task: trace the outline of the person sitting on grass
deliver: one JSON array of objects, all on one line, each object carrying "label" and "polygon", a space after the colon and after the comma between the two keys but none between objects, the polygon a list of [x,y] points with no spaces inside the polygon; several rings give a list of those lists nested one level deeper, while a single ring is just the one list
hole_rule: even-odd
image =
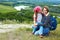
[{"label": "person sitting on grass", "polygon": [[[49,11],[47,6],[45,6],[42,10],[41,14],[42,12],[42,20],[36,24],[34,24],[33,33],[33,34],[38,35],[39,35],[42,39],[43,35],[48,35],[50,31],[49,26],[50,28],[49,21],[50,23],[50,18]],[[38,15],[37,18],[40,19],[41,17],[38,18]]]},{"label": "person sitting on grass", "polygon": [[38,35],[38,32],[35,31],[38,31],[40,29],[39,33],[40,35],[42,38],[43,30],[43,26],[39,26],[39,24],[43,24],[41,23],[42,17],[42,8],[40,6],[36,6],[33,11],[34,11],[33,19],[34,21],[34,25],[32,26],[33,30],[32,34],[36,35],[37,33]]}]

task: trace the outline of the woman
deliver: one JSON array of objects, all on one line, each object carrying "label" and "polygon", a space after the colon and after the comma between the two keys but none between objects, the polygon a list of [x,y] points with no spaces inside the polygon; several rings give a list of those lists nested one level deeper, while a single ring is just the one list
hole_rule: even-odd
[{"label": "woman", "polygon": [[43,15],[42,22],[43,22],[42,26],[44,26],[43,34],[46,35],[48,35],[50,30],[49,27],[50,29],[50,24],[49,26],[50,21],[50,17],[49,10],[47,6],[46,6],[42,9],[43,11],[44,17]]}]

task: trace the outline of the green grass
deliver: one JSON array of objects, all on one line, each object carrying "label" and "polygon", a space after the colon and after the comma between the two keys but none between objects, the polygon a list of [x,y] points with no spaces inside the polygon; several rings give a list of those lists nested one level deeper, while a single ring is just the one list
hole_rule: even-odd
[{"label": "green grass", "polygon": [[4,13],[15,12],[16,10],[14,8],[10,6],[0,5],[0,13]]},{"label": "green grass", "polygon": [[34,22],[30,21],[25,21],[21,22],[17,20],[13,19],[15,20],[11,20],[5,19],[7,20],[0,21],[1,24],[21,24],[19,23],[26,24],[32,24]]},{"label": "green grass", "polygon": [[2,23],[3,24],[18,24],[21,23],[17,20],[18,21],[14,20],[5,20],[1,21]]},{"label": "green grass", "polygon": [[[44,38],[42,39],[38,36],[33,35],[31,33],[32,32],[32,29],[29,28],[20,28],[10,32],[7,32],[7,33],[0,33],[0,40],[60,40],[60,24],[58,24],[57,29],[55,31],[51,31],[49,36],[46,37],[45,35]],[[15,12],[16,10],[13,7],[10,7],[10,6],[4,6],[4,5],[0,5],[0,13],[9,13],[9,12]],[[14,23],[17,23],[16,21],[13,20],[14,21],[6,20],[2,22],[6,24],[10,24],[10,23],[13,23],[14,24]],[[60,15],[60,14],[57,14],[57,15]],[[26,23],[25,21],[24,23]],[[54,15],[54,13],[53,14]],[[56,15],[56,14],[55,14]]]},{"label": "green grass", "polygon": [[31,34],[32,30],[33,29],[27,28],[21,28],[17,29],[14,31],[13,31],[6,33],[0,33],[0,40],[60,40],[60,26],[59,28],[60,24],[58,24],[57,29],[55,31],[51,31],[49,36],[46,37],[45,35],[43,38],[41,38],[38,36],[33,35]]}]

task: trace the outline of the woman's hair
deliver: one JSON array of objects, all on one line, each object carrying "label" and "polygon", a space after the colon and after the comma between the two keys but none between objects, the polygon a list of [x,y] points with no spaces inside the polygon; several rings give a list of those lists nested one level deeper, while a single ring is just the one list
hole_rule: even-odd
[{"label": "woman's hair", "polygon": [[44,6],[42,10],[43,11],[45,7],[46,10],[48,14],[49,10],[48,6]]}]

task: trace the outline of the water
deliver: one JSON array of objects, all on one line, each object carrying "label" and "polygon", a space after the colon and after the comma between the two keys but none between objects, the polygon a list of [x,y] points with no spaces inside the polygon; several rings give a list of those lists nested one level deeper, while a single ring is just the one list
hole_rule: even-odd
[{"label": "water", "polygon": [[52,5],[55,6],[60,6],[60,5]]},{"label": "water", "polygon": [[22,10],[20,9],[25,9],[30,7],[28,6],[21,5],[19,6],[15,6],[14,8],[18,11]]}]

